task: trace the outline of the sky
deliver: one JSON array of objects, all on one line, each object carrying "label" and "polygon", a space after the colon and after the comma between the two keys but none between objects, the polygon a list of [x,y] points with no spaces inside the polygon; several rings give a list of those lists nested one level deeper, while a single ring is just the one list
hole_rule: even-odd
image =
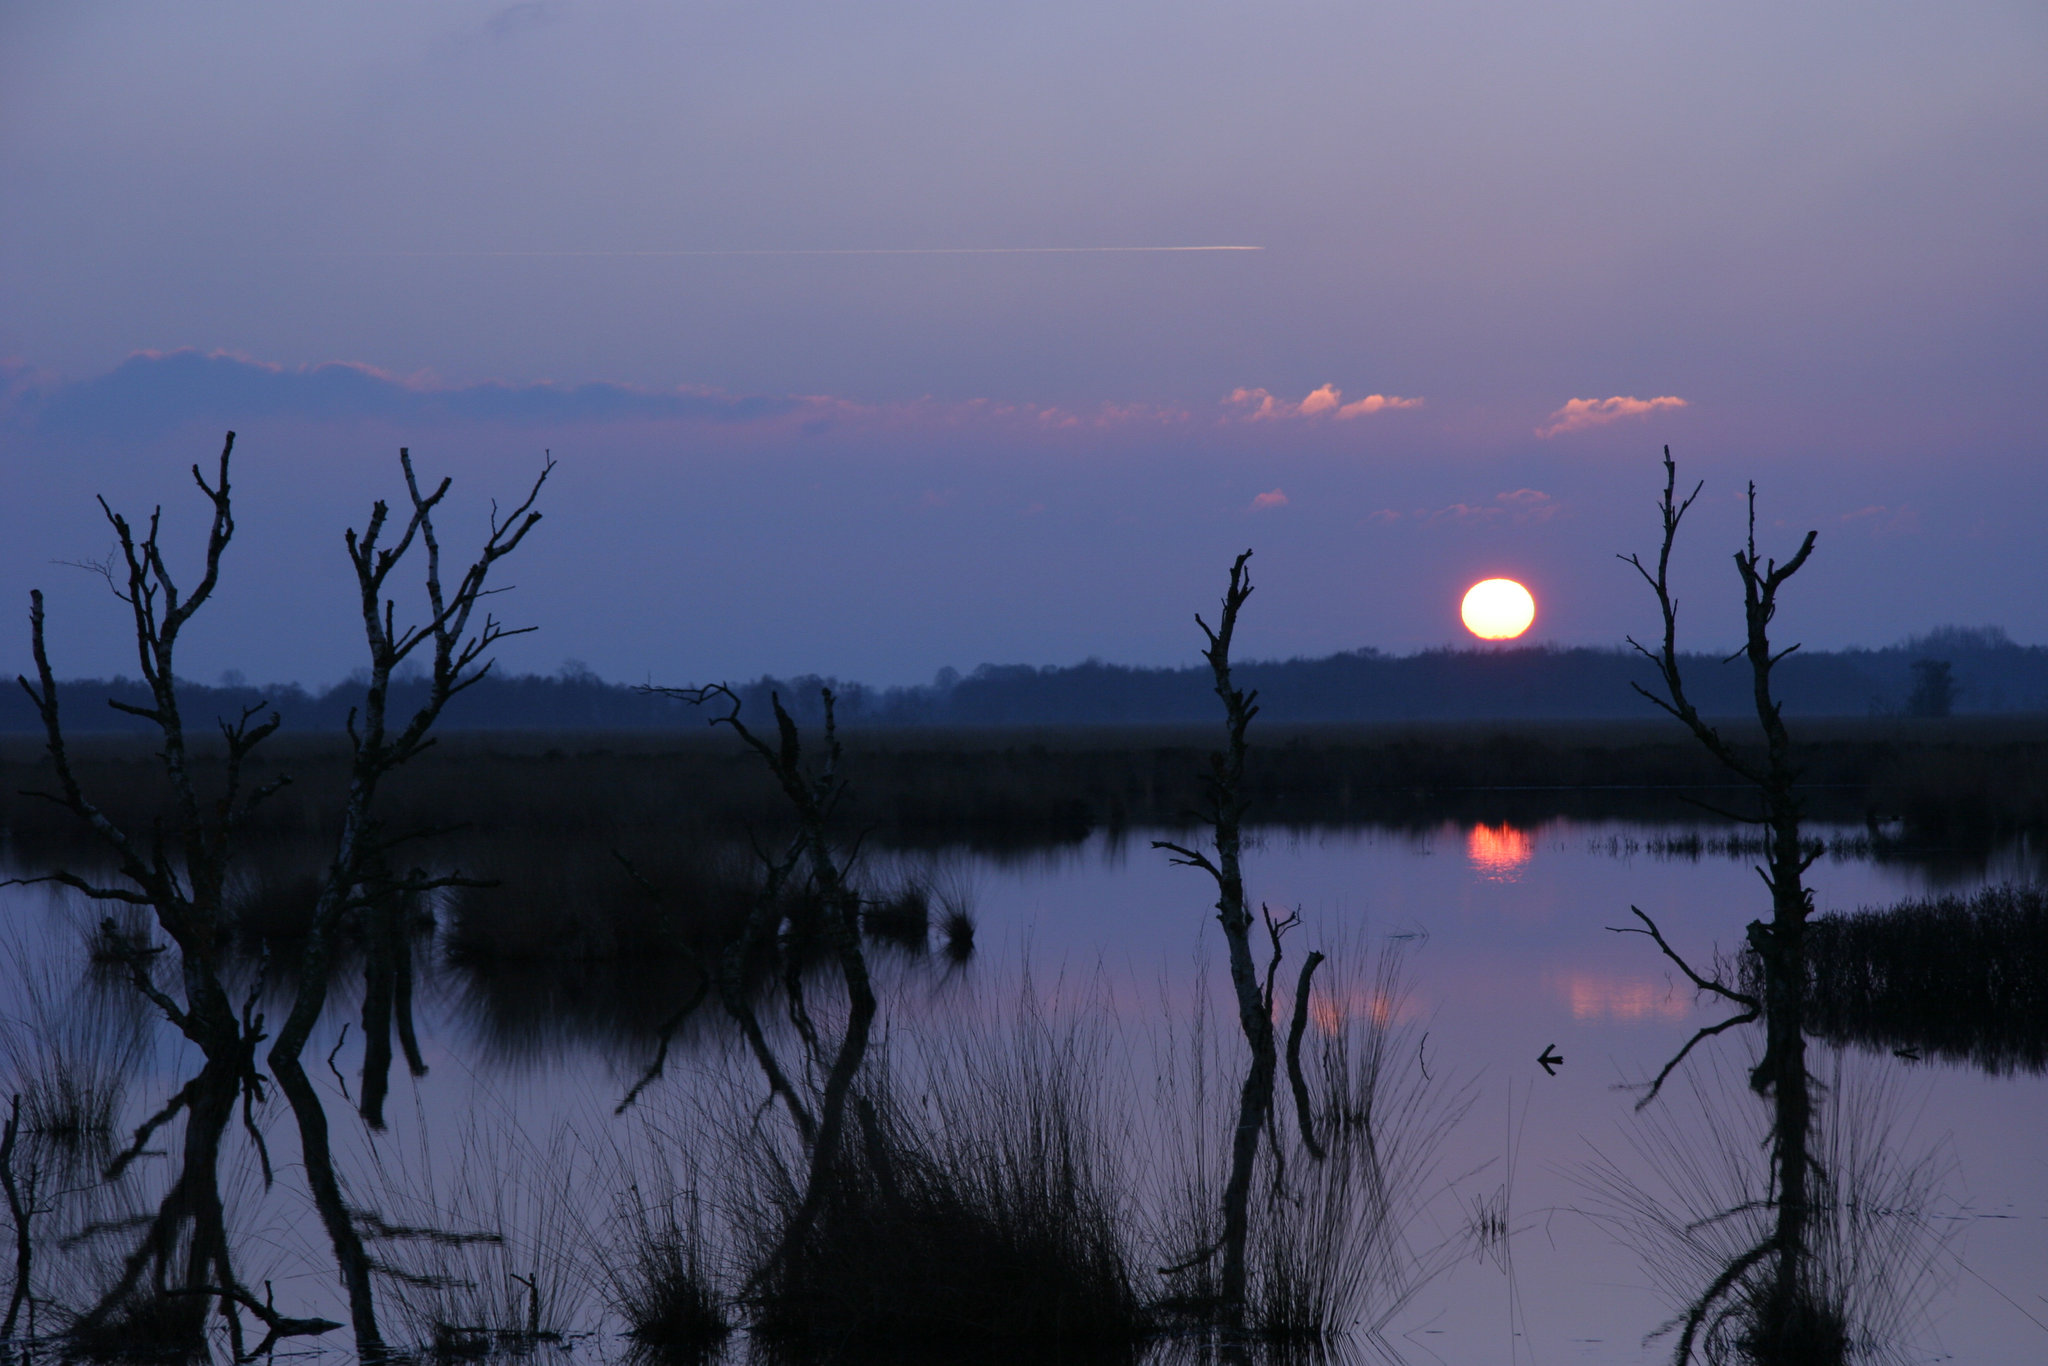
[{"label": "sky", "polygon": [[341,533],[400,490],[397,448],[456,481],[443,536],[452,550],[479,538],[492,500],[516,502],[552,453],[542,526],[506,569],[504,668],[680,683],[811,671],[894,684],[986,662],[1192,663],[1233,554],[1256,549],[1240,652],[1262,657],[1459,644],[1458,598],[1478,578],[1517,577],[1539,602],[1532,642],[1611,645],[1655,627],[1654,605],[1616,553],[1654,550],[1662,446],[1705,488],[1678,550],[1682,642],[1715,649],[1736,640],[1746,481],[1757,482],[1759,548],[1787,555],[1814,528],[1816,556],[1786,592],[1780,631],[1811,646],[1883,645],[1944,624],[2000,625],[2024,643],[2048,642],[2048,10],[2036,3],[1205,3],[783,3],[89,4],[0,0],[0,590],[19,610],[0,638],[0,669],[27,668],[26,593],[46,589],[59,674],[135,673],[120,606],[88,570],[112,542],[94,495],[132,513],[162,503],[173,565],[195,566],[206,509],[187,472],[236,430],[237,540],[180,670],[331,683],[364,662]]}]

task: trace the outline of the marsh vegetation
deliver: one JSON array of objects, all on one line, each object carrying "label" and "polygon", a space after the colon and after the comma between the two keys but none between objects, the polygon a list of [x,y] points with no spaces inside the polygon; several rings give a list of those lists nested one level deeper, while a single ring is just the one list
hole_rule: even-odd
[{"label": "marsh vegetation", "polygon": [[[535,525],[539,483],[461,572],[443,574],[434,490],[401,458],[407,500],[350,534],[371,669],[350,742],[287,741],[258,707],[204,735],[180,708],[176,640],[211,592],[233,534],[228,451],[199,485],[213,509],[202,574],[182,596],[157,534],[113,516],[121,557],[107,568],[146,662],[152,746],[67,736],[38,599],[33,622],[43,753],[10,760],[49,800],[6,804],[12,990],[0,1042],[11,1102],[0,1157],[16,1255],[5,1350],[85,1359],[196,1360],[306,1350],[368,1359],[528,1359],[573,1350],[662,1361],[1304,1359],[1377,1349],[1439,1330],[1418,1306],[1458,1274],[1502,1276],[1511,1335],[1527,1330],[1532,1217],[1590,1213],[1653,1268],[1672,1309],[1658,1354],[1756,1362],[1886,1360],[1920,1331],[1946,1256],[1944,1166],[1916,1150],[1872,1070],[1948,1058],[1994,1073],[2041,1068],[2042,897],[1997,887],[1853,916],[1819,914],[1812,870],[1980,881],[1998,865],[2027,876],[2039,736],[1788,732],[1770,699],[1774,594],[1801,564],[1739,555],[1758,700],[1751,741],[1688,702],[1665,563],[1685,505],[1666,480],[1664,556],[1644,569],[1664,615],[1655,663],[1682,744],[1615,733],[1263,733],[1230,645],[1252,594],[1247,553],[1202,634],[1218,718],[1205,734],[841,734],[829,689],[806,708],[717,686],[668,692],[711,724],[690,744],[474,736],[430,750],[442,707],[481,676],[507,627],[480,614],[493,569]],[[1640,1082],[1637,1114],[1600,1089],[1587,1033],[1565,1048],[1566,1137],[1595,1112],[1628,1126],[1637,1160],[1602,1159],[1594,1196],[1535,1207],[1516,1172],[1534,1092],[1510,1077],[1507,1139],[1473,1135],[1500,1039],[1529,1074],[1545,1027],[1601,1025]],[[1607,911],[1516,940],[1531,868],[1569,856],[1604,908],[1629,902],[1596,868],[1703,904],[1636,915],[1650,952],[1598,932]],[[1727,909],[1761,864],[1768,898],[1737,946]],[[429,685],[416,709],[395,708],[394,672],[417,651]],[[1753,803],[1751,825],[1699,824],[1703,800]],[[1444,908],[1481,895],[1502,913],[1475,928]],[[1695,1020],[1694,992],[1729,1013]]]}]

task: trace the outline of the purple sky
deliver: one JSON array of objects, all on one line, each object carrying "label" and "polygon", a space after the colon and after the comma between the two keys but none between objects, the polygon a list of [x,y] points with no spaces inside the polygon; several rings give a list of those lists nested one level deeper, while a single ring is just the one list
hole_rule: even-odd
[{"label": "purple sky", "polygon": [[[1709,486],[1680,566],[1696,644],[1730,641],[1742,480],[1761,483],[1768,546],[1822,537],[1782,616],[1789,639],[1878,645],[1944,623],[2000,623],[2025,642],[2048,640],[2048,10],[2037,4],[1106,4],[92,5],[11,0],[0,23],[0,599],[49,589],[60,673],[134,672],[103,586],[53,562],[105,553],[93,493],[135,510],[160,497],[187,551],[201,517],[181,470],[240,431],[241,532],[218,608],[192,641],[188,672],[331,681],[359,663],[339,534],[395,485],[397,445],[458,479],[455,534],[528,481],[548,447],[562,462],[504,613],[543,629],[506,649],[514,669],[583,660],[606,676],[671,682],[813,669],[887,683],[991,661],[1189,661],[1232,552],[1258,547],[1245,651],[1276,655],[1453,642],[1463,587],[1495,573],[1527,581],[1540,602],[1533,640],[1610,644],[1652,618],[1615,551],[1650,548],[1661,442]],[[1258,251],[961,251],[947,249],[1228,246]],[[0,633],[0,669],[27,664],[21,625]]]}]

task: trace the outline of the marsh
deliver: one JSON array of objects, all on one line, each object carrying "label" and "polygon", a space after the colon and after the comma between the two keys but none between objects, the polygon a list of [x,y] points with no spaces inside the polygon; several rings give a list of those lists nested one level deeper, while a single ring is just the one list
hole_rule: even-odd
[{"label": "marsh", "polygon": [[[1590,1362],[1666,1359],[1669,1339],[1644,1342],[1675,1310],[1640,1249],[1618,1233],[1590,1171],[1614,1165],[1645,1189],[1679,1178],[1641,1137],[1633,1092],[1710,1013],[1662,960],[1609,930],[1640,904],[1699,959],[1737,954],[1742,911],[1758,899],[1751,847],[1728,826],[1577,816],[1252,828],[1247,845],[1248,895],[1302,913],[1336,967],[1315,985],[1310,1018],[1321,1031],[1355,1021],[1380,1050],[1383,1139],[1399,1158],[1398,1225],[1368,1258],[1341,1351],[1460,1361],[1571,1353]],[[725,1023],[708,1011],[677,1030],[666,1070],[623,1116],[615,1112],[659,1045],[667,1004],[689,988],[688,962],[641,941],[551,954],[479,952],[496,912],[511,926],[546,913],[590,922],[639,893],[614,865],[590,859],[537,886],[523,847],[498,887],[444,891],[413,922],[414,1014],[426,1075],[395,1078],[382,1131],[362,1123],[360,998],[339,999],[309,1043],[350,1202],[368,1213],[390,1335],[446,1350],[574,1351],[602,1359],[646,1349],[627,1333],[611,1250],[651,1210],[700,1229],[692,1254],[725,1303],[741,1293],[744,1225],[772,1205],[772,1179],[742,1141],[765,1095]],[[1221,1143],[1217,1098],[1191,1099],[1190,1055],[1210,1050],[1214,1092],[1227,1092],[1232,1039],[1215,929],[1196,886],[1136,828],[1000,849],[872,843],[854,865],[869,888],[915,888],[871,946],[888,1070],[914,1128],[967,1044],[1017,1062],[1019,1010],[1030,1009],[1082,1075],[1090,1159],[1136,1276],[1132,1303],[1172,1298],[1159,1272],[1173,1185],[1196,1147]],[[1864,1355],[1882,1361],[1938,1348],[1978,1361],[2024,1360],[2041,1339],[2024,1306],[2048,1273],[2037,1231],[2048,1197],[2032,1140],[2048,1113],[2039,1077],[1851,1041],[1815,1073],[1882,1096],[1885,1142],[1903,1164],[1942,1173],[1897,1233],[1935,1289]],[[98,914],[64,890],[21,886],[4,891],[17,968],[7,1036],[15,1086],[34,1095],[40,1078],[84,1076],[121,1106],[123,1134],[190,1075],[189,1048],[138,1013],[126,982],[91,963]],[[268,1283],[297,1316],[347,1319],[274,1102],[254,1110],[279,1174],[266,1190],[249,1133],[225,1130],[220,1177],[246,1282]],[[1961,857],[1905,859],[1861,824],[1810,830],[1834,850],[1812,870],[1821,916],[2040,877],[2030,844]],[[116,1186],[66,1194],[35,1222],[40,1325],[90,1299],[132,1211],[153,1207],[173,1163],[156,1155],[135,1163]],[[285,992],[256,936],[237,949],[234,981],[269,1002]],[[972,916],[972,952],[948,954],[939,906]],[[71,1137],[51,1131],[36,1140],[44,1171]],[[487,874],[488,841],[449,836]],[[1721,1118],[1739,1136],[1751,1117],[1723,1095]],[[347,1356],[335,1333],[294,1346]],[[1535,1060],[1551,1047],[1566,1060],[1552,1077]],[[438,1231],[376,1242],[376,1228]]]}]

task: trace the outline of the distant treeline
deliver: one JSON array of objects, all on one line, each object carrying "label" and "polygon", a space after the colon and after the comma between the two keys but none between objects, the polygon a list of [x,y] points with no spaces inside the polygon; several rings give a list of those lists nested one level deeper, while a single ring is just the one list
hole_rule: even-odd
[{"label": "distant treeline", "polygon": [[[1431,650],[1401,657],[1366,648],[1321,658],[1242,663],[1237,680],[1259,691],[1264,722],[1302,724],[1639,717],[1655,713],[1629,685],[1653,681],[1645,660],[1624,649],[1529,647]],[[820,687],[832,686],[841,722],[849,727],[1146,725],[1211,722],[1218,714],[1206,667],[1141,668],[1090,661],[1073,666],[983,665],[968,675],[947,668],[928,686],[878,688],[814,675],[735,684],[749,716],[764,717],[773,691],[808,725],[818,721]],[[2019,646],[1997,628],[1948,628],[1883,649],[1796,652],[1779,667],[1778,690],[1789,716],[1932,715],[2048,711],[2048,646]],[[491,676],[456,701],[443,728],[640,731],[702,725],[705,713],[674,699],[612,682],[573,666],[556,675]],[[195,716],[223,714],[261,702],[279,711],[294,730],[339,730],[362,695],[359,682],[316,692],[292,684],[262,689],[228,682],[188,687],[185,706]],[[67,727],[76,730],[134,730],[146,724],[106,706],[108,697],[142,705],[148,696],[136,680],[73,681],[60,686]],[[1748,665],[1696,654],[1684,666],[1694,702],[1709,715],[1739,715],[1750,707]],[[11,688],[0,702],[0,731],[35,730],[39,724],[26,697]],[[425,685],[415,680],[395,685],[395,701],[404,707]]]}]

